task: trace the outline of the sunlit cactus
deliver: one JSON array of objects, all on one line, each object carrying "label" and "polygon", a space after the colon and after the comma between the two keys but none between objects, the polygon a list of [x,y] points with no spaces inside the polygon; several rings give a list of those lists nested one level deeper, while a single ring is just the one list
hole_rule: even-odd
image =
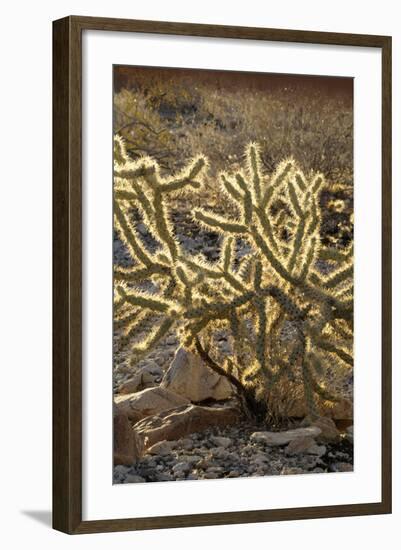
[{"label": "sunlit cactus", "polygon": [[[265,403],[274,385],[283,377],[297,378],[303,385],[304,397],[311,415],[316,415],[319,402],[334,402],[337,398],[328,385],[325,375],[328,364],[338,369],[351,368],[353,363],[353,250],[323,247],[320,238],[321,214],[319,196],[325,183],[322,174],[305,175],[294,159],[285,159],[269,177],[264,173],[258,145],[252,142],[246,147],[244,171],[222,172],[219,177],[222,192],[232,203],[231,216],[223,216],[205,208],[194,208],[193,218],[196,223],[221,235],[220,259],[216,262],[207,261],[203,255],[190,255],[176,238],[171,216],[171,206],[178,194],[195,194],[202,186],[208,166],[207,159],[201,155],[193,159],[182,172],[169,178],[162,177],[157,163],[148,157],[132,162],[126,154],[123,140],[115,138],[115,167],[114,208],[115,226],[133,261],[133,267],[125,268],[115,265],[115,326],[118,331],[120,345],[131,345],[133,362],[150,352],[167,333],[175,329],[183,345],[200,354],[210,367],[227,376],[236,386],[249,407]],[[147,228],[160,245],[152,252],[143,242],[132,219],[132,209],[138,209]],[[220,359],[213,350],[213,335],[219,330],[225,330],[232,342],[233,355]],[[252,252],[242,258],[238,257],[239,240],[248,244]],[[317,266],[322,259],[330,269],[324,276]],[[144,283],[152,281],[152,290],[144,290]]]}]

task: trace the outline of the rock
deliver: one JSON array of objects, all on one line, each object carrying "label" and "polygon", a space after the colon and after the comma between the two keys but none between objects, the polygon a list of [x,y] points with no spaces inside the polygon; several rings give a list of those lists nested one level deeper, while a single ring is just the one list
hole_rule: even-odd
[{"label": "rock", "polygon": [[269,460],[269,457],[267,453],[257,453],[251,457],[251,462],[259,466],[266,464]]},{"label": "rock", "polygon": [[191,470],[191,466],[189,463],[185,462],[178,462],[172,469],[172,470],[175,475],[180,474],[186,474]]},{"label": "rock", "polygon": [[228,448],[232,443],[232,441],[231,439],[227,437],[217,436],[211,436],[210,441],[215,445],[218,447]]},{"label": "rock", "polygon": [[241,416],[241,412],[236,403],[231,403],[223,406],[205,407],[194,405],[185,405],[151,416],[140,421],[134,426],[134,430],[144,445],[144,449],[148,449],[157,442],[165,440],[167,441],[180,439],[192,433],[202,431],[212,426],[216,427],[230,425],[239,422]]},{"label": "rock", "polygon": [[127,380],[118,386],[117,391],[116,393],[121,394],[127,394],[136,392],[140,390],[141,389],[142,379],[138,372],[136,373],[134,377]]},{"label": "rock", "polygon": [[189,403],[187,399],[168,390],[168,389],[160,387],[156,387],[143,390],[140,392],[124,395],[117,395],[115,398],[115,403],[119,411],[127,415],[132,422],[136,422],[145,417],[154,415],[166,410],[173,409],[178,406]]},{"label": "rock", "polygon": [[231,454],[222,447],[214,447],[216,448],[212,448],[210,451],[211,456],[216,457],[214,458],[224,459],[228,458],[230,455]]},{"label": "rock", "polygon": [[350,399],[342,398],[337,402],[335,402],[331,408],[326,409],[324,415],[329,416],[336,420],[353,420],[353,403]]},{"label": "rock", "polygon": [[121,476],[126,476],[130,468],[128,466],[120,465],[116,465],[114,468],[114,473]]},{"label": "rock", "polygon": [[188,463],[189,465],[193,465],[199,462],[202,458],[201,456],[197,455],[181,455],[180,458],[182,461]]},{"label": "rock", "polygon": [[182,439],[180,439],[178,443],[180,447],[186,450],[192,450],[194,445],[193,446],[193,441],[190,440],[192,439],[186,438]]},{"label": "rock", "polygon": [[207,399],[224,400],[233,396],[233,387],[227,379],[217,374],[206,365],[199,356],[188,351],[183,348],[179,348],[176,353],[173,361],[163,378],[161,386],[196,403],[201,402]]},{"label": "rock", "polygon": [[125,414],[118,414],[118,411],[113,418],[113,460],[115,465],[130,465],[136,462],[136,461],[140,456],[142,452],[141,444],[136,434],[133,430],[129,421]]},{"label": "rock", "polygon": [[224,469],[222,467],[218,466],[213,466],[209,468],[208,467],[207,471],[219,474],[223,474],[224,473]]},{"label": "rock", "polygon": [[293,440],[289,443],[284,452],[288,455],[310,454],[318,456],[323,456],[326,452],[326,447],[323,445],[319,446],[313,438],[309,437],[301,437]]},{"label": "rock", "polygon": [[232,346],[229,341],[224,340],[219,342],[219,346],[221,353],[228,355],[232,354]]},{"label": "rock", "polygon": [[210,460],[208,460],[204,458],[202,458],[197,464],[196,462],[196,467],[200,469],[206,470],[209,466],[210,468]]},{"label": "rock", "polygon": [[161,473],[157,475],[156,478],[157,481],[172,481],[174,480],[173,476],[172,476],[168,473]]},{"label": "rock", "polygon": [[311,426],[309,427],[299,428],[282,432],[270,432],[266,431],[262,432],[255,432],[250,435],[250,440],[256,443],[263,443],[269,446],[280,446],[285,445],[289,443],[295,439],[305,437],[315,437],[321,434],[321,429],[315,426]]},{"label": "rock", "polygon": [[332,418],[326,417],[320,417],[316,419],[311,419],[310,417],[306,417],[301,424],[301,426],[316,426],[321,429],[321,434],[315,438],[318,443],[337,443],[341,440],[341,436],[339,431],[336,426]]},{"label": "rock", "polygon": [[132,393],[157,385],[161,380],[163,376],[163,370],[160,365],[153,361],[150,362],[139,370],[139,371],[135,373],[134,377],[128,380],[121,384],[118,388],[117,393],[122,394],[128,394]]},{"label": "rock", "polygon": [[[352,401],[346,398],[341,398],[336,402],[325,406],[321,405],[319,408],[321,415],[329,417],[335,420],[352,420],[353,416],[353,405]],[[305,418],[308,414],[308,411],[303,397],[295,398],[287,413],[289,417]]]},{"label": "rock", "polygon": [[156,443],[151,447],[147,450],[147,454],[154,455],[162,456],[166,456],[172,453],[173,448],[176,446],[177,442],[175,441],[161,441],[157,443]]},{"label": "rock", "polygon": [[124,482],[125,476],[121,474],[120,474],[114,470],[113,471],[113,484],[120,484]]},{"label": "rock", "polygon": [[329,470],[332,472],[352,472],[353,470],[353,465],[348,463],[342,462],[337,462],[330,465]]},{"label": "rock", "polygon": [[219,478],[219,474],[217,472],[207,471],[204,474],[204,478],[207,479],[217,479]]},{"label": "rock", "polygon": [[281,471],[280,474],[281,475],[293,475],[306,473],[302,468],[286,466],[284,466]]},{"label": "rock", "polygon": [[339,461],[348,462],[350,458],[350,455],[347,453],[340,451],[335,451],[333,454],[333,456],[339,460]]},{"label": "rock", "polygon": [[137,224],[136,228],[139,233],[143,236],[147,236],[149,233],[144,223],[141,222]]},{"label": "rock", "polygon": [[146,482],[146,479],[138,475],[128,474],[125,479],[124,482],[125,483],[141,483]]},{"label": "rock", "polygon": [[354,435],[354,426],[352,425],[348,427],[347,426],[346,433],[346,439],[351,443],[353,443]]}]

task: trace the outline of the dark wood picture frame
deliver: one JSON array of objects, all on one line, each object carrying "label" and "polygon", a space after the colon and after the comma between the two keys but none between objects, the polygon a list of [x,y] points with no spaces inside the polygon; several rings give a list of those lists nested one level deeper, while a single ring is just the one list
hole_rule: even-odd
[{"label": "dark wood picture frame", "polygon": [[[229,524],[380,514],[391,513],[391,37],[383,36],[240,27],[71,16],[53,22],[53,528],[71,534]],[[379,48],[382,54],[382,391],[382,494],[380,502],[281,509],[199,514],[190,515],[82,521],[82,390],[81,386],[82,364],[82,311],[81,240],[82,222],[81,199],[81,113],[82,30],[96,30],[274,41]]]}]

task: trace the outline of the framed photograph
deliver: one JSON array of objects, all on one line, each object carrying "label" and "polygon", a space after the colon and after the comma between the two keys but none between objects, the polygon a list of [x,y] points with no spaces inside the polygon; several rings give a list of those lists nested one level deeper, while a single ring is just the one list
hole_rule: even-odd
[{"label": "framed photograph", "polygon": [[391,37],[381,36],[96,18],[72,16],[53,22],[53,288],[54,308],[53,337],[53,528],[71,534],[391,513]]}]

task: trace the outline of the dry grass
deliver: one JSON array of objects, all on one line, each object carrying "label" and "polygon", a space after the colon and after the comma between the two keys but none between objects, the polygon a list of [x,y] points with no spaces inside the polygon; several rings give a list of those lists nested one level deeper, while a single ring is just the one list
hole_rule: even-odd
[{"label": "dry grass", "polygon": [[129,89],[122,89],[114,96],[114,129],[127,140],[129,153],[134,157],[149,154],[158,160],[168,171],[180,169],[193,156],[201,150],[210,160],[213,170],[209,184],[210,189],[214,189],[213,176],[229,163],[233,168],[241,162],[245,143],[257,140],[264,152],[263,161],[269,173],[284,157],[295,156],[305,171],[323,172],[331,182],[352,185],[353,170],[352,153],[353,129],[352,98],[340,93],[332,94],[314,87],[286,86],[270,90],[241,87],[237,90],[231,86],[214,88],[208,83],[192,81],[188,78],[148,77],[144,75]]}]

